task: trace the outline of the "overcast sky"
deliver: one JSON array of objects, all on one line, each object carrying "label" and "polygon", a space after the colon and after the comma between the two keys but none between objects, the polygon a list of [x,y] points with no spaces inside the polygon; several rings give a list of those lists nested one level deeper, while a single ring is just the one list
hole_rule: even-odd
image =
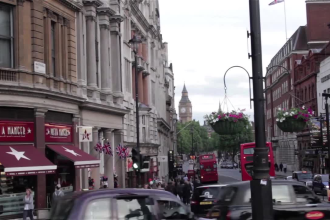
[{"label": "overcast sky", "polygon": [[[223,103],[225,99],[223,77],[226,70],[233,65],[239,65],[244,67],[251,73],[251,60],[247,59],[250,48],[250,39],[248,50],[246,32],[249,28],[249,0],[159,0],[160,6],[161,30],[164,41],[169,43],[169,61],[173,63],[175,78],[175,99],[177,112],[183,86],[185,81],[193,107],[193,118],[203,123],[203,116],[217,110],[220,102]],[[263,56],[263,67],[264,71],[272,58],[284,44],[286,40],[285,32],[284,3],[268,6],[272,0],[260,0]],[[246,73],[242,70],[235,68],[228,72],[226,79],[227,87],[228,106],[222,106],[227,110],[246,108],[253,121],[253,109],[250,109],[249,102],[248,79]],[[306,25],[306,9],[304,0],[286,0],[287,27],[288,39],[298,27]]]}]

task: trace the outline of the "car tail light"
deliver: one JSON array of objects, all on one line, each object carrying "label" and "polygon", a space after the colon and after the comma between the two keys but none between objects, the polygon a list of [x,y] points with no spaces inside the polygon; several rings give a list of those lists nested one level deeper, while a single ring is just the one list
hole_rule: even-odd
[{"label": "car tail light", "polygon": [[231,220],[231,216],[230,218],[231,212],[229,211],[226,216],[226,220]]},{"label": "car tail light", "polygon": [[195,201],[191,201],[191,204],[197,204],[199,202]]}]

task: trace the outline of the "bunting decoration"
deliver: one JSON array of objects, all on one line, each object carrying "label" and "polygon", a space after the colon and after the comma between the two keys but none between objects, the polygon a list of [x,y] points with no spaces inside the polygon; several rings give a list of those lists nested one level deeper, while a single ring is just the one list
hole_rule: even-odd
[{"label": "bunting decoration", "polygon": [[127,156],[128,158],[129,151],[128,153],[128,148],[125,147],[120,144],[116,147],[116,152],[120,159],[126,159]]},{"label": "bunting decoration", "polygon": [[99,141],[96,145],[95,147],[94,145],[94,148],[97,152],[102,153],[103,149],[102,151],[102,145]]},{"label": "bunting decoration", "polygon": [[111,146],[109,142],[107,142],[107,144],[106,142],[102,148],[103,152],[108,155],[113,156],[113,154]]}]

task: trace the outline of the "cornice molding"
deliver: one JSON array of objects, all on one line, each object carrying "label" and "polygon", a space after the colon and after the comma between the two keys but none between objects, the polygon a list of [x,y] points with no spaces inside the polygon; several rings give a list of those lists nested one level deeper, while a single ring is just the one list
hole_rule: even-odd
[{"label": "cornice molding", "polygon": [[82,9],[83,5],[79,3],[72,0],[59,0],[62,4],[75,11],[80,11]]},{"label": "cornice molding", "polygon": [[138,5],[137,3],[132,0],[130,0],[130,5],[132,13],[137,19],[143,28],[144,30],[148,32],[150,27],[150,25],[146,18],[144,17],[143,13],[139,10]]},{"label": "cornice molding", "polygon": [[115,15],[116,13],[116,11],[115,11],[109,7],[100,7],[98,8],[97,9],[97,14],[100,15],[104,15],[110,17]]},{"label": "cornice molding", "polygon": [[103,6],[103,2],[100,0],[83,0],[83,5],[86,6],[92,6],[96,7],[96,8],[101,6],[102,4]]}]

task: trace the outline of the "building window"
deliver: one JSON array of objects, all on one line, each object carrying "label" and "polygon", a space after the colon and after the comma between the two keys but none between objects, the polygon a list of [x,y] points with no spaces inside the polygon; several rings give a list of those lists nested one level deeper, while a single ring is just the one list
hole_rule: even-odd
[{"label": "building window", "polygon": [[142,118],[142,124],[145,125],[146,124],[145,121],[145,115],[143,115]]},{"label": "building window", "polygon": [[124,69],[125,67],[126,80],[125,78],[126,82],[126,92],[131,92],[131,66],[130,62],[126,59],[125,60],[125,64]]},{"label": "building window", "polygon": [[151,85],[152,89],[152,104],[155,105],[155,99],[156,101],[155,96],[156,96],[155,93],[155,82],[152,81]]},{"label": "building window", "polygon": [[13,44],[14,40],[13,33],[13,22],[12,7],[4,4],[0,4],[0,52],[1,50],[0,57],[0,67],[11,68],[13,68]]},{"label": "building window", "polygon": [[142,129],[142,141],[145,142],[146,142],[146,129],[144,126]]},{"label": "building window", "polygon": [[51,48],[51,70],[54,75],[55,77],[56,75],[56,62],[55,45],[55,29],[56,23],[53,21],[51,21],[51,44],[50,42]]}]

